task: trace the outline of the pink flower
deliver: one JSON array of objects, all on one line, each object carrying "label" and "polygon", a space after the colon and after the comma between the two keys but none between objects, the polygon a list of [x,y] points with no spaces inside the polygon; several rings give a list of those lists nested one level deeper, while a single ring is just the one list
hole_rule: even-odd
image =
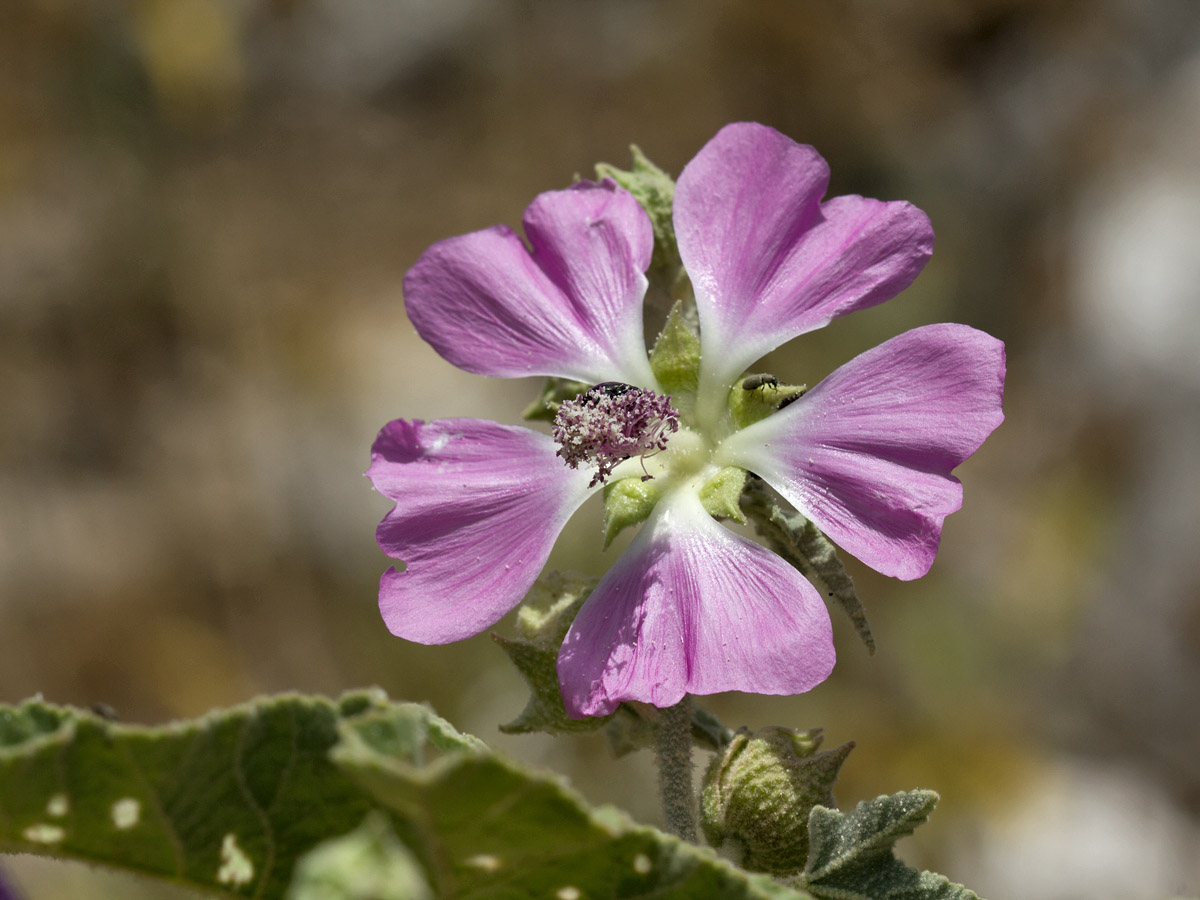
[{"label": "pink flower", "polygon": [[[731,467],[756,473],[843,548],[882,573],[909,580],[925,574],[934,559],[944,518],[961,506],[962,486],[951,474],[1001,421],[1004,356],[1002,342],[964,325],[942,324],[916,328],[860,355],[783,409],[738,430],[727,407],[730,389],[754,361],[790,339],[896,295],[911,283],[932,253],[933,234],[926,215],[908,203],[843,196],[824,201],[828,167],[816,152],[765,126],[741,122],[723,128],[684,169],[676,187],[674,218],[680,254],[695,289],[702,345],[696,391],[653,406],[662,390],[648,362],[641,309],[653,243],[650,221],[633,197],[609,180],[542,194],[526,209],[524,227],[531,249],[503,225],[442,241],[428,249],[404,280],[408,313],[422,337],[449,361],[471,372],[500,377],[557,376],[602,386],[575,404],[579,421],[603,407],[660,410],[644,456],[617,463],[613,478],[652,477],[653,509],[631,545],[599,583],[569,630],[557,666],[567,709],[572,716],[607,714],[625,699],[670,706],[686,695],[738,691],[786,695],[808,690],[828,677],[835,659],[828,613],[817,591],[785,560],[719,524],[701,503],[704,486]],[[594,471],[565,465],[562,445],[546,434],[476,419],[390,422],[374,443],[369,478],[395,505],[376,532],[381,548],[407,566],[382,575],[379,607],[392,633],[422,643],[452,642],[483,631],[521,601],[539,574],[564,523],[599,485]],[[611,383],[644,389],[625,402]]]}]

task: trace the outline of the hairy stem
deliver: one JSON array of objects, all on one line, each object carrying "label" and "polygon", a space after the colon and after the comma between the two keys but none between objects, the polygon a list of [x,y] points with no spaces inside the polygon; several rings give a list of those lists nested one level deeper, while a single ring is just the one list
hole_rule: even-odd
[{"label": "hairy stem", "polygon": [[691,752],[692,704],[690,696],[685,695],[679,703],[661,711],[656,734],[655,750],[659,776],[660,799],[668,832],[690,842],[696,842],[695,798],[694,793]]}]

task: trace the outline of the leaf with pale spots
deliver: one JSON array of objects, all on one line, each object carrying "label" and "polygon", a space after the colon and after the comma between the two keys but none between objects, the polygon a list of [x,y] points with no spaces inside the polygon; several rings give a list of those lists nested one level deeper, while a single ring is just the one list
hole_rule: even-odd
[{"label": "leaf with pale spots", "polygon": [[[17,707],[0,707],[0,850],[31,852],[107,864],[233,896],[282,897],[297,858],[321,841],[358,827],[374,804],[329,760],[329,751],[339,739],[338,726],[370,708],[395,709],[380,692],[349,694],[337,703],[294,696],[262,701],[186,723],[154,728],[118,724],[86,711],[33,702]],[[414,745],[428,712],[414,707],[409,747]]]},{"label": "leaf with pale spots", "polygon": [[809,895],[721,863],[713,854],[633,823],[613,810],[591,810],[555,777],[531,772],[489,751],[481,741],[458,732],[424,706],[392,703],[378,691],[349,694],[337,702],[296,696],[269,698],[186,722],[155,728],[116,724],[89,712],[35,702],[0,709],[0,850],[78,859],[131,870],[222,896],[304,900],[310,897],[387,897],[371,891],[371,878],[401,879],[434,897],[483,899],[521,896],[584,898],[605,896],[801,900]]},{"label": "leaf with pale spots", "polygon": [[493,753],[463,753],[444,756],[419,771],[350,737],[335,749],[333,756],[378,801],[406,821],[421,824],[411,835],[410,848],[426,863],[437,897],[503,900],[516,897],[575,898],[653,898],[753,900],[811,900],[810,895],[734,868],[710,852],[635,823],[613,808],[590,809],[556,777],[534,774]]}]

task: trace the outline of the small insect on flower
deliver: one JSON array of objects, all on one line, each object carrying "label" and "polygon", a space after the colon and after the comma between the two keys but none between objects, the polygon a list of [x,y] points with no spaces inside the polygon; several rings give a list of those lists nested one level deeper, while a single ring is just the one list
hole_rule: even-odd
[{"label": "small insect on flower", "polygon": [[600,383],[592,387],[582,395],[585,400],[589,397],[595,398],[601,395],[611,397],[617,397],[631,390],[635,390],[633,386],[619,382],[611,381]]},{"label": "small insect on flower", "polygon": [[773,375],[765,373],[747,376],[742,382],[743,390],[750,391],[766,387],[777,388],[779,384],[779,379]]},{"label": "small insect on flower", "polygon": [[801,385],[792,393],[784,397],[778,404],[777,409],[782,410],[804,396],[808,391],[807,385]]}]

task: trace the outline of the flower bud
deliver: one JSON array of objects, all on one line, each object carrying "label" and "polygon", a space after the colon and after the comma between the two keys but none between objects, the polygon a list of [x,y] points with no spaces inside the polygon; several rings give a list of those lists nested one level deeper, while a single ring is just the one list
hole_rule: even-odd
[{"label": "flower bud", "polygon": [[734,737],[722,754],[713,760],[705,775],[701,803],[701,823],[708,842],[725,856],[746,869],[780,875],[800,871],[805,865],[809,846],[808,823],[810,810],[816,805],[834,807],[832,788],[843,762],[854,745],[851,741],[833,750],[816,753],[823,737],[820,729],[799,732],[781,727],[767,727],[753,734],[743,728]]}]

